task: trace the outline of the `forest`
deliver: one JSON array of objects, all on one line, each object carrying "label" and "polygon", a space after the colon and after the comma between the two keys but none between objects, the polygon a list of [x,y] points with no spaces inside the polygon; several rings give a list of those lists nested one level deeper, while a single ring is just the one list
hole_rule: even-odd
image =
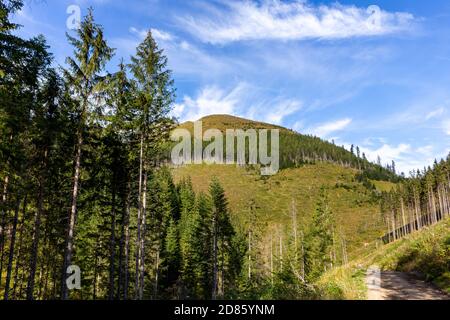
[{"label": "forest", "polygon": [[[175,95],[174,83],[167,67],[167,59],[149,32],[129,64],[121,63],[113,73],[106,72],[105,66],[114,54],[114,49],[108,46],[102,27],[95,22],[92,10],[85,16],[75,36],[67,35],[67,40],[73,46],[74,54],[66,59],[67,68],[52,68],[52,56],[43,36],[26,40],[13,34],[20,27],[10,22],[9,17],[23,6],[22,1],[15,0],[1,3],[0,66],[0,128],[1,132],[0,157],[1,198],[0,235],[0,282],[3,299],[132,299],[197,298],[209,299],[249,297],[256,290],[262,295],[264,289],[255,287],[246,253],[248,249],[244,233],[235,229],[230,222],[226,196],[218,180],[213,177],[208,194],[195,194],[188,178],[176,185],[163,160],[170,132],[177,124],[169,115]],[[311,229],[311,249],[300,257],[296,252],[294,264],[302,260],[304,264],[302,277],[289,273],[297,267],[280,267],[280,276],[271,276],[266,296],[276,296],[276,289],[286,284],[295,285],[295,297],[299,298],[310,286],[305,274],[313,280],[324,268],[323,253],[329,249],[330,216],[324,195],[317,209],[317,226]],[[82,275],[80,290],[69,290],[66,282],[71,265],[79,267]],[[288,290],[277,290],[286,296]]]},{"label": "forest", "polygon": [[[321,188],[309,225],[299,228],[294,204],[289,212],[292,230],[275,256],[274,240],[270,253],[256,252],[257,232],[233,223],[226,193],[219,179],[210,177],[208,192],[195,192],[189,177],[176,182],[167,163],[167,150],[171,147],[170,132],[180,124],[171,115],[176,93],[175,85],[166,55],[149,31],[127,64],[124,60],[111,72],[106,67],[116,51],[108,45],[102,26],[96,23],[92,8],[74,34],[67,34],[67,40],[74,50],[64,67],[56,67],[44,35],[25,40],[14,33],[20,28],[9,19],[24,6],[22,0],[9,0],[0,2],[0,292],[3,300],[93,299],[125,300],[164,299],[313,299],[322,297],[322,290],[316,283],[323,273],[336,265],[348,262],[345,243],[336,236],[337,225],[326,186]],[[378,195],[390,239],[406,234],[406,225],[413,229],[439,220],[450,213],[449,190],[450,158],[408,179],[396,173],[395,162],[386,167],[369,162],[353,145],[350,151],[315,137],[283,132],[280,143],[286,147],[281,155],[282,169],[319,162],[329,162],[358,170],[357,180],[371,190],[375,188],[371,180],[399,182],[397,189]],[[73,265],[81,270],[81,286],[72,290],[67,286]],[[270,273],[261,271],[256,256],[265,255],[270,263]]]},{"label": "forest", "polygon": [[405,180],[394,189],[388,192],[383,192],[381,202],[381,209],[386,224],[387,232],[383,239],[386,242],[394,241],[408,234],[434,224],[450,215],[450,153],[446,160],[435,161],[432,167],[427,167],[422,170],[415,170],[410,173],[410,178]]}]

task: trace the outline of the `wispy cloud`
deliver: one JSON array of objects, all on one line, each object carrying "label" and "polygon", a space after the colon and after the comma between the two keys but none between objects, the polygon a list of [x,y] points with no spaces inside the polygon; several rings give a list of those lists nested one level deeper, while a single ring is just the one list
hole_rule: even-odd
[{"label": "wispy cloud", "polygon": [[[404,172],[404,173],[409,175],[410,171],[423,168],[423,164],[429,164],[434,160],[433,155],[434,150],[433,146],[427,145],[415,148],[411,144],[407,143],[392,144],[388,142],[383,138],[372,138],[366,140],[360,147],[361,152],[365,155],[368,160],[375,163],[378,159],[380,157],[382,165],[390,164],[394,160],[396,164],[396,169],[398,173]],[[342,144],[349,151],[352,143],[343,141],[337,138],[339,144]]]},{"label": "wispy cloud", "polygon": [[426,165],[431,165],[435,159],[440,159],[446,157],[449,151],[442,149],[440,150],[432,145],[426,145],[414,147],[410,144],[405,143],[401,143],[397,145],[393,145],[385,143],[377,148],[374,148],[365,146],[361,147],[361,151],[365,153],[368,159],[372,161],[376,161],[377,157],[380,156],[382,160],[382,164],[390,163],[391,161],[395,161],[398,172],[403,172],[408,175],[412,170],[421,169]]},{"label": "wispy cloud", "polygon": [[140,39],[144,39],[147,35],[148,31],[151,31],[152,35],[156,40],[165,41],[171,41],[175,38],[169,33],[155,28],[147,29],[139,29],[134,27],[130,27],[129,31],[133,34],[138,36]]},{"label": "wispy cloud", "polygon": [[429,119],[435,118],[440,116],[444,113],[445,109],[442,107],[439,108],[430,112],[426,115],[426,120],[431,120]]},{"label": "wispy cloud", "polygon": [[216,86],[208,86],[202,89],[196,98],[192,98],[189,96],[184,96],[183,101],[180,103],[175,105],[175,116],[179,117],[181,121],[196,120],[207,115],[216,114],[236,114],[239,101],[245,90],[246,86],[245,84],[240,84],[228,92]]},{"label": "wispy cloud", "polygon": [[384,35],[408,30],[414,20],[413,14],[402,12],[389,12],[381,9],[377,6],[371,6],[364,8],[353,6],[342,5],[338,3],[330,5],[316,5],[303,0],[298,0],[293,2],[273,1],[265,0],[260,4],[255,1],[231,1],[225,5],[226,10],[220,10],[213,6],[206,5],[207,16],[185,16],[179,18],[188,31],[203,41],[216,44],[237,41],[268,39],[286,40],[321,39],[340,39],[354,37]]},{"label": "wispy cloud", "polygon": [[305,131],[322,138],[328,138],[330,134],[336,132],[344,130],[347,127],[351,124],[352,120],[353,119],[348,118],[342,119],[325,123],[321,124],[314,128],[311,128]]},{"label": "wispy cloud", "polygon": [[442,122],[442,128],[447,135],[450,135],[450,119],[447,119]]},{"label": "wispy cloud", "polygon": [[225,90],[217,86],[207,86],[201,89],[195,98],[188,96],[184,96],[181,102],[177,103],[174,107],[173,115],[183,121],[196,120],[207,115],[216,114],[229,114],[272,123],[275,124],[282,124],[284,119],[302,108],[302,101],[291,99],[285,99],[281,97],[272,98],[268,99],[262,94],[260,89],[254,87],[246,83],[241,82],[233,88],[229,90]]}]

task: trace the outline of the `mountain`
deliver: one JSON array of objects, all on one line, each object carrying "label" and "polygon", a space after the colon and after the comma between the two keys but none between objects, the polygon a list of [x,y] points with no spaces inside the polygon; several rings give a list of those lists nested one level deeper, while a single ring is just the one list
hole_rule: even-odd
[{"label": "mountain", "polygon": [[[304,164],[313,164],[317,162],[327,162],[358,169],[361,173],[360,180],[372,180],[398,182],[400,179],[398,175],[389,168],[385,168],[379,165],[369,162],[366,158],[364,153],[360,153],[359,148],[354,146],[351,151],[346,150],[343,146],[338,146],[333,143],[326,141],[314,136],[301,134],[292,130],[276,125],[250,120],[229,115],[209,115],[198,120],[202,122],[203,131],[210,129],[218,129],[223,132],[227,129],[240,129],[244,130],[253,129],[280,129],[280,168],[293,168],[301,166]],[[189,121],[179,125],[179,128],[186,129],[193,133],[194,122]]]},{"label": "mountain", "polygon": [[[279,242],[279,237],[288,237],[292,226],[292,212],[294,207],[298,217],[299,225],[306,227],[314,211],[321,186],[326,188],[330,201],[330,206],[334,213],[336,221],[336,237],[341,247],[337,255],[342,256],[345,249],[350,256],[353,251],[384,234],[385,227],[379,209],[379,192],[391,189],[398,178],[395,174],[364,159],[338,146],[315,137],[300,134],[279,126],[226,115],[212,115],[201,119],[204,130],[214,128],[224,131],[228,129],[280,129],[280,154],[282,169],[275,176],[263,176],[253,167],[238,167],[234,165],[190,165],[174,168],[173,172],[176,182],[189,176],[196,191],[206,192],[211,178],[217,177],[225,189],[235,225],[244,231],[257,221],[262,255],[267,267],[269,262],[267,253],[275,240]],[[193,131],[193,122],[187,122],[178,127]],[[377,180],[369,179],[375,172]]]}]

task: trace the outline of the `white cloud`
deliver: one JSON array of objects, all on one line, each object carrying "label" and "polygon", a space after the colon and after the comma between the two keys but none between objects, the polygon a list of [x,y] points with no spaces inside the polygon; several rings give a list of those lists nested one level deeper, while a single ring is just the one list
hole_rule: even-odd
[{"label": "white cloud", "polygon": [[445,109],[442,107],[440,108],[439,108],[430,112],[426,115],[426,120],[431,120],[429,119],[435,118],[440,116],[444,113]]},{"label": "white cloud", "polygon": [[332,133],[339,131],[341,131],[347,127],[352,121],[352,119],[348,118],[344,118],[346,119],[342,119],[334,121],[321,124],[315,128],[309,129],[308,131],[312,133],[312,134],[322,138],[326,138],[327,137]]},{"label": "white cloud", "polygon": [[300,132],[304,127],[304,122],[301,120],[296,121],[291,127],[292,129],[293,130],[297,132]]},{"label": "white cloud", "polygon": [[[169,33],[155,28],[151,28],[150,30],[152,33],[152,35],[155,40],[166,41],[171,41],[175,38]],[[142,41],[147,36],[148,30],[146,29],[138,29],[134,27],[130,27],[129,31],[133,34],[137,35]]]},{"label": "white cloud", "polygon": [[202,117],[213,114],[229,114],[276,124],[281,124],[286,117],[301,109],[302,105],[301,101],[293,99],[284,99],[280,97],[268,99],[264,97],[260,89],[253,87],[246,83],[241,82],[231,90],[225,90],[217,86],[207,86],[201,89],[196,97],[184,96],[182,102],[175,105],[172,114],[182,121],[188,121],[197,120]]},{"label": "white cloud", "polygon": [[[381,159],[382,165],[391,164],[392,161],[395,161],[397,174],[402,172],[408,175],[412,171],[418,169],[422,169],[426,166],[431,165],[435,159],[445,158],[448,153],[448,147],[438,147],[428,144],[424,145],[414,146],[408,143],[402,143],[396,144],[390,143],[384,138],[370,138],[364,141],[360,147],[361,154],[363,152],[369,161],[376,163],[378,155]],[[336,138],[336,144],[344,146],[349,151],[352,143]]]},{"label": "white cloud", "polygon": [[399,144],[398,146],[394,146],[387,144],[383,144],[382,146],[376,149],[364,148],[363,146],[362,150],[366,155],[368,159],[372,161],[376,161],[379,155],[384,161],[390,162],[393,160],[399,159],[404,154],[413,150],[409,144]]},{"label": "white cloud", "polygon": [[267,100],[262,100],[258,103],[252,102],[254,104],[243,115],[252,119],[267,122],[273,124],[282,125],[284,118],[293,114],[302,108],[302,102],[298,100],[292,99],[288,99],[279,98],[275,99]]},{"label": "white cloud", "polygon": [[411,14],[402,12],[389,12],[382,10],[377,6],[371,6],[364,8],[353,6],[342,5],[338,3],[330,5],[317,5],[311,4],[304,0],[299,0],[292,2],[285,2],[277,0],[267,0],[259,4],[255,1],[229,2],[225,11],[206,5],[208,17],[202,16],[195,17],[191,16],[179,18],[181,22],[187,29],[204,42],[215,43],[224,43],[238,41],[268,39],[286,40],[321,39],[338,39],[354,37],[385,35],[410,29],[414,18]]},{"label": "white cloud", "polygon": [[173,40],[173,36],[169,33],[158,29],[153,28],[151,29],[153,37],[157,40],[166,41],[171,41]]},{"label": "white cloud", "polygon": [[216,86],[208,86],[202,89],[196,98],[194,99],[188,96],[184,96],[183,101],[175,106],[176,112],[178,112],[174,115],[179,117],[181,121],[190,121],[197,120],[202,117],[213,114],[235,114],[237,111],[237,105],[240,100],[239,98],[243,93],[246,87],[246,84],[241,83],[232,90],[228,92],[225,91]]},{"label": "white cloud", "polygon": [[450,119],[447,119],[443,121],[442,126],[442,127],[444,131],[447,135],[450,135]]},{"label": "white cloud", "polygon": [[440,159],[446,157],[448,152],[447,150],[440,148],[440,150],[432,145],[428,145],[413,147],[409,144],[401,143],[397,145],[392,145],[385,143],[377,148],[373,148],[365,146],[361,147],[361,151],[364,152],[369,160],[375,162],[379,155],[382,160],[383,165],[395,161],[397,170],[398,173],[403,172],[408,175],[412,170],[421,169],[425,166],[431,165],[435,159]]}]

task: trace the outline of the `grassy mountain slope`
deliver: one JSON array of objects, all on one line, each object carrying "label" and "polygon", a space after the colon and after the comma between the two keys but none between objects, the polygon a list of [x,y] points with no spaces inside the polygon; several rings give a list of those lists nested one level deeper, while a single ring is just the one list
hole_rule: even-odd
[{"label": "grassy mountain slope", "polygon": [[[342,146],[338,146],[334,144],[314,136],[300,134],[292,130],[275,125],[246,119],[228,115],[212,115],[201,118],[203,131],[213,128],[221,130],[223,133],[227,129],[280,129],[280,169],[299,167],[304,164],[313,164],[319,161],[331,162],[343,166],[357,168],[361,171],[361,178],[382,181],[390,181],[397,182],[399,178],[396,174],[385,168],[370,162],[365,159],[364,154],[357,155],[357,149],[351,153]],[[193,134],[194,123],[189,121],[180,125],[179,128],[187,129]]]},{"label": "grassy mountain slope", "polygon": [[[300,228],[306,226],[314,210],[320,187],[325,186],[328,191],[331,207],[335,214],[338,238],[342,235],[346,243],[347,251],[350,253],[382,235],[384,229],[374,188],[380,191],[392,188],[395,184],[379,178],[386,177],[386,180],[397,177],[387,170],[363,160],[343,148],[315,137],[303,135],[282,127],[227,115],[215,115],[202,118],[203,131],[214,128],[224,131],[228,129],[280,129],[280,143],[281,171],[274,176],[262,177],[256,169],[247,167],[237,167],[233,165],[189,165],[173,169],[175,181],[190,176],[196,191],[206,192],[212,176],[218,177],[226,192],[236,227],[246,230],[253,221],[250,217],[251,202],[256,204],[256,220],[261,232],[262,253],[267,256],[271,241],[282,233],[282,237],[288,237],[292,228],[290,209],[294,199]],[[361,179],[364,168],[381,173],[376,182],[368,179],[369,175]],[[193,132],[193,122],[187,122],[178,126]]]},{"label": "grassy mountain slope", "polygon": [[219,179],[226,192],[234,221],[241,226],[246,226],[248,222],[250,202],[253,199],[257,206],[257,221],[267,228],[267,237],[274,232],[289,230],[291,226],[290,208],[294,198],[300,227],[307,224],[314,210],[319,190],[322,185],[326,186],[329,194],[330,204],[335,214],[337,227],[345,234],[349,252],[382,235],[383,229],[378,203],[373,197],[373,193],[355,180],[356,170],[325,163],[318,163],[314,165],[306,165],[300,168],[284,169],[274,176],[266,177],[261,177],[256,170],[249,170],[230,165],[190,165],[174,169],[174,178],[178,181],[184,177],[191,177],[195,190],[206,192],[211,179],[214,175]]},{"label": "grassy mountain slope", "polygon": [[365,272],[368,267],[372,265],[377,265],[383,270],[390,270],[406,272],[419,272],[427,281],[431,281],[444,291],[450,294],[450,218],[433,225],[390,244],[377,247],[369,247],[359,252],[359,255],[348,264],[337,268],[323,275],[320,282],[326,289],[329,298],[357,299],[365,299],[367,291],[365,284]]},{"label": "grassy mountain slope", "polygon": [[[227,129],[241,129],[245,130],[250,129],[279,129],[289,133],[290,130],[282,127],[266,123],[251,120],[224,114],[220,115],[212,115],[201,118],[202,123],[204,131],[212,128],[221,130],[223,132]],[[193,130],[193,124],[191,120],[180,125],[179,128],[187,129],[192,132]]]}]

